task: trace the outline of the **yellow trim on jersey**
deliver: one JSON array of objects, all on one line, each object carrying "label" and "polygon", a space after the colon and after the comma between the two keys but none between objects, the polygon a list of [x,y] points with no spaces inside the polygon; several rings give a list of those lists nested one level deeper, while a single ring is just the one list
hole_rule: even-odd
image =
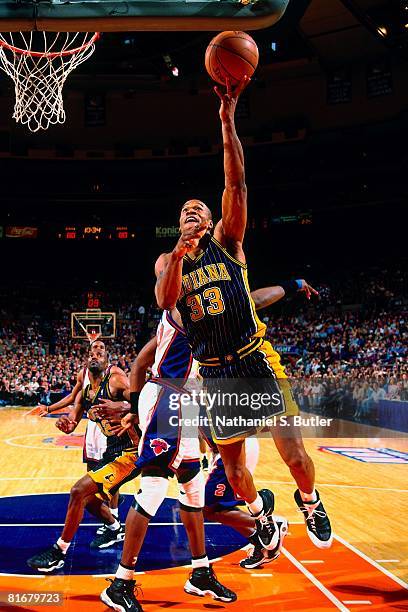
[{"label": "yellow trim on jersey", "polygon": [[228,252],[225,247],[223,247],[221,243],[212,236],[211,239],[223,252],[229,259],[238,265],[242,268],[245,269],[247,268],[247,264],[243,263],[236,259],[231,255]]},{"label": "yellow trim on jersey", "polygon": [[109,384],[111,376],[112,376],[112,372],[109,372],[109,375],[106,386],[107,396],[108,394],[108,399],[114,400],[113,399],[113,397],[111,393]]},{"label": "yellow trim on jersey", "polygon": [[[97,397],[101,387],[105,380],[106,374],[105,374],[101,380],[95,393],[94,397],[91,399],[89,396],[89,391],[92,387],[90,380],[88,384],[88,385],[82,389],[82,397],[86,400],[90,402],[92,404],[95,398]],[[109,371],[108,378],[106,384],[106,390],[108,395],[108,399],[113,399],[113,397],[110,391],[109,382],[112,375],[112,371]]]},{"label": "yellow trim on jersey", "polygon": [[193,258],[188,255],[188,253],[182,257],[184,258],[183,259],[190,262],[190,263],[194,263],[198,261],[204,256],[205,252],[205,250],[202,250],[204,251],[197,256],[198,257]]},{"label": "yellow trim on jersey", "polygon": [[284,367],[281,363],[281,359],[279,353],[275,351],[269,340],[264,340],[259,350],[264,356],[275,375],[278,380],[281,379],[286,380],[287,376],[285,372]]},{"label": "yellow trim on jersey", "polygon": [[252,298],[247,275],[247,271],[245,268],[242,272],[244,284],[247,291],[251,309],[253,319],[256,326],[256,331],[252,337],[264,337],[266,330],[266,324],[261,322],[257,314],[254,302]]},{"label": "yellow trim on jersey", "polygon": [[[237,350],[233,352],[238,356],[239,360],[243,359],[250,354],[256,350],[261,346],[263,342],[263,338],[254,338],[251,342]],[[201,366],[218,366],[222,365],[222,361],[225,364],[231,363],[235,361],[233,353],[225,356],[219,357],[210,358],[203,362],[197,362]]]}]

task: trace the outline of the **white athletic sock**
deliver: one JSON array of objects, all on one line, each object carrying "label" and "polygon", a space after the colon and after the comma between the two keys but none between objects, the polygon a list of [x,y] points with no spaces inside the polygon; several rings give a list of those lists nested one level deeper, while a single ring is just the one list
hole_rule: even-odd
[{"label": "white athletic sock", "polygon": [[305,493],[299,489],[300,497],[301,495],[302,501],[303,501],[307,503],[313,503],[317,502],[317,495],[315,489],[309,494],[307,493]]},{"label": "white athletic sock", "polygon": [[259,493],[258,493],[256,498],[253,502],[249,503],[245,502],[248,508],[253,516],[262,516],[263,514],[263,501]]},{"label": "white athletic sock", "polygon": [[119,509],[117,508],[110,508],[111,513],[117,520],[118,518]]},{"label": "white athletic sock", "polygon": [[203,556],[205,557],[196,558],[192,558],[192,568],[195,569],[203,567],[209,567],[209,561],[207,555]]},{"label": "white athletic sock", "polygon": [[60,538],[57,540],[57,544],[58,546],[62,551],[65,554],[69,547],[71,543],[72,542],[66,542]]},{"label": "white athletic sock", "polygon": [[108,524],[106,525],[108,529],[113,531],[119,529],[120,525],[120,523],[116,518],[115,521],[113,524]]},{"label": "white athletic sock", "polygon": [[119,564],[117,571],[115,575],[116,578],[124,580],[132,580],[134,576],[134,568],[127,567],[122,565],[123,564]]}]

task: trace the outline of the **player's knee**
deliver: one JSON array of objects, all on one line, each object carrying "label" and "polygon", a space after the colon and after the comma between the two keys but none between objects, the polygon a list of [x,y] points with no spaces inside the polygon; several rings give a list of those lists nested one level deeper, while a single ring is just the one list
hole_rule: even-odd
[{"label": "player's knee", "polygon": [[79,500],[85,497],[85,491],[83,486],[80,482],[76,482],[72,487],[70,491],[70,496],[73,501]]},{"label": "player's knee", "polygon": [[204,505],[205,491],[205,481],[204,476],[201,470],[193,473],[190,479],[183,482],[179,482],[180,489],[178,499],[180,506],[180,508],[189,511],[201,511]]},{"label": "player's knee", "polygon": [[294,448],[288,454],[285,458],[285,462],[290,469],[306,471],[308,464],[310,460],[304,449]]},{"label": "player's knee", "polygon": [[246,468],[238,464],[229,467],[226,471],[227,477],[230,484],[234,491],[238,489],[242,483],[245,477]]},{"label": "player's knee", "polygon": [[149,519],[155,516],[160,506],[166,497],[168,486],[168,481],[167,476],[145,476],[141,478],[141,483],[139,492],[135,496],[133,506],[137,512]]}]

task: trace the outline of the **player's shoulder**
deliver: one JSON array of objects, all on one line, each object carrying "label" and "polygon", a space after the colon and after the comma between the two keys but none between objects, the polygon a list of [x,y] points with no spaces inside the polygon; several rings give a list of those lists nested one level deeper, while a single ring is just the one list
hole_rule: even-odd
[{"label": "player's shoulder", "polygon": [[157,276],[159,276],[163,270],[166,265],[171,254],[170,252],[168,252],[160,254],[156,261],[155,266],[155,272]]},{"label": "player's shoulder", "polygon": [[221,249],[234,259],[235,259],[238,264],[242,265],[246,265],[246,259],[245,254],[243,248],[243,243],[230,236],[224,231],[224,227],[221,219],[216,225],[213,234],[213,238],[215,242],[216,247],[221,247]]},{"label": "player's shoulder", "polygon": [[126,375],[123,369],[117,366],[113,365],[112,364],[110,372],[113,376],[113,374]]}]

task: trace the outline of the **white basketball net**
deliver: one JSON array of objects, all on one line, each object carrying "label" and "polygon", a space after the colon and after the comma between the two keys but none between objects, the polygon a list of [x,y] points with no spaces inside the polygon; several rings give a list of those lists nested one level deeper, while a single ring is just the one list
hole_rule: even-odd
[{"label": "white basketball net", "polygon": [[64,84],[69,74],[80,64],[88,59],[93,53],[95,49],[95,42],[99,37],[99,33],[77,33],[61,32],[57,33],[41,32],[12,32],[0,34],[0,67],[13,79],[15,86],[15,103],[13,117],[17,123],[25,124],[33,132],[43,129],[47,129],[52,124],[64,123],[65,117],[62,92]]}]

